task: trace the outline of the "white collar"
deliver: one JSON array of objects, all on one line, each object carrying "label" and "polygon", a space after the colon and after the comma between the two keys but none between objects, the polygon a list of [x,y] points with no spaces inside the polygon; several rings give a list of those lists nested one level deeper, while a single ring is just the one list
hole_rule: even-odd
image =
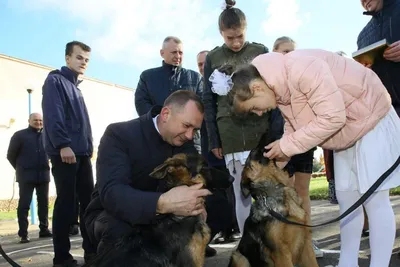
[{"label": "white collar", "polygon": [[153,121],[155,128],[160,135],[160,132],[158,128],[157,121],[157,119],[159,115],[157,115],[157,116],[153,118]]}]

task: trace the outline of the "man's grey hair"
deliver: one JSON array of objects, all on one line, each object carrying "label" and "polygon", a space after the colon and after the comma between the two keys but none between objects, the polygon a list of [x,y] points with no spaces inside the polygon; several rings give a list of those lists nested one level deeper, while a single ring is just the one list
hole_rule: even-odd
[{"label": "man's grey hair", "polygon": [[182,42],[178,37],[172,36],[167,36],[164,40],[162,46],[164,48],[166,44],[170,42],[170,41],[174,41],[177,44],[182,44]]},{"label": "man's grey hair", "polygon": [[201,51],[196,55],[199,56],[199,55],[204,53],[208,53],[211,51],[207,50],[203,50]]}]

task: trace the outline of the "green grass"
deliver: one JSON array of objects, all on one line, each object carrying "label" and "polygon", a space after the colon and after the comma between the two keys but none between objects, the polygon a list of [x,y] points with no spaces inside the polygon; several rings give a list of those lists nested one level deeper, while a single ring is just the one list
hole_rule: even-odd
[{"label": "green grass", "polygon": [[12,220],[17,218],[17,211],[15,210],[8,212],[0,212],[0,221],[5,220]]},{"label": "green grass", "polygon": [[[16,210],[12,210],[8,212],[0,212],[0,221],[9,220],[13,220],[17,219],[17,212]],[[53,211],[53,207],[50,207],[49,210],[49,217],[52,217]],[[30,217],[30,213],[29,211],[29,215]]]},{"label": "green grass", "polygon": [[[320,177],[318,178],[313,178],[311,179],[310,188],[310,198],[313,200],[327,200],[328,198],[328,181],[327,183],[326,177]],[[393,195],[400,195],[400,187],[398,187],[390,190],[390,194]]]}]

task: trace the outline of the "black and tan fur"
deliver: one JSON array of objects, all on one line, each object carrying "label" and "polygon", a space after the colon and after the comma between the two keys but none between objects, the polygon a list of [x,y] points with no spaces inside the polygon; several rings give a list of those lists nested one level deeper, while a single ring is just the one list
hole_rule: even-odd
[{"label": "black and tan fur", "polygon": [[302,207],[302,201],[294,189],[288,186],[289,176],[288,172],[277,167],[275,161],[263,157],[264,147],[272,141],[268,137],[267,133],[261,138],[260,143],[256,149],[252,150],[246,162],[242,174],[241,189],[244,196],[252,196],[255,201],[252,206],[250,214],[245,223],[243,236],[236,250],[232,255],[229,266],[232,267],[264,267],[270,266],[279,267],[291,267],[295,265],[301,267],[318,267],[318,266],[312,245],[311,230],[305,227],[287,224],[280,222],[269,214],[267,206],[278,212],[288,219],[292,221],[304,224],[309,224],[305,211]]},{"label": "black and tan fur", "polygon": [[[139,225],[133,226],[132,234],[124,238],[110,250],[96,258],[95,262],[86,266],[108,267],[203,267],[205,259],[205,250],[210,238],[210,229],[200,216],[182,217],[171,214],[158,215],[151,225]],[[200,155],[191,155],[179,154],[168,159],[161,165],[154,169],[150,176],[160,180],[158,191],[165,192],[174,187],[184,185],[190,186],[201,183],[208,189],[229,187],[232,181],[226,174],[214,169],[210,169],[206,167],[206,163]]]}]

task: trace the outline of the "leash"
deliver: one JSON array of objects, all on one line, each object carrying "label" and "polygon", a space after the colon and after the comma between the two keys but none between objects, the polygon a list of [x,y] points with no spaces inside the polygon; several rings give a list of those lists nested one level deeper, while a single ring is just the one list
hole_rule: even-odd
[{"label": "leash", "polygon": [[3,249],[0,243],[0,255],[2,255],[5,260],[13,267],[22,267],[9,257]]},{"label": "leash", "polygon": [[344,218],[355,210],[363,204],[375,191],[386,179],[397,167],[400,163],[400,155],[395,163],[383,174],[379,178],[363,195],[360,199],[356,202],[342,214],[338,217],[329,221],[315,225],[311,225],[303,224],[295,222],[289,220],[279,213],[273,210],[272,208],[268,207],[267,208],[270,214],[276,219],[284,223],[306,227],[317,227],[327,225],[338,221]]}]

